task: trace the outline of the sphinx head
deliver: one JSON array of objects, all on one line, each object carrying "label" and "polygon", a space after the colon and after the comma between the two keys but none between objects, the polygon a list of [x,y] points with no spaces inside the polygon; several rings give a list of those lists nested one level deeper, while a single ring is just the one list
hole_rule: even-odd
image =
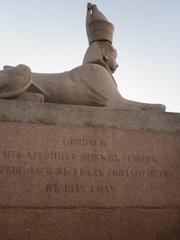
[{"label": "sphinx head", "polygon": [[116,69],[118,66],[116,61],[117,53],[115,49],[113,48],[112,43],[114,28],[113,24],[107,20],[107,19],[102,12],[100,12],[95,4],[90,4],[90,2],[87,6],[86,28],[88,40],[89,42],[89,47],[87,51],[86,52],[83,62],[83,64],[90,63],[94,63],[99,64],[105,67],[108,71],[113,73]]},{"label": "sphinx head", "polygon": [[118,66],[116,58],[117,58],[117,52],[109,41],[96,41],[92,43],[91,44],[87,50],[85,55],[84,57],[83,64],[93,63],[95,64],[99,64],[103,66],[109,71],[112,73],[114,73]]}]

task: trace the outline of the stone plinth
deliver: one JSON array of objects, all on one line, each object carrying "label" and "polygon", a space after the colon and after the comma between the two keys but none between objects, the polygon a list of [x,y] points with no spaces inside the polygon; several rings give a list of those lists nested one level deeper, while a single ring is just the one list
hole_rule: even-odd
[{"label": "stone plinth", "polygon": [[49,104],[42,104],[8,101],[0,101],[0,220],[0,232],[3,240],[18,239],[48,239],[123,239],[148,240],[152,239],[163,240],[180,239],[180,114],[174,113],[163,113],[132,111],[121,111],[117,109]]}]

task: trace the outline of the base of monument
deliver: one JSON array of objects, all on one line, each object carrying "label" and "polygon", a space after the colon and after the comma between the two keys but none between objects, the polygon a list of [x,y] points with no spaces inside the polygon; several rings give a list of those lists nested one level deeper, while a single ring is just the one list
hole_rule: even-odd
[{"label": "base of monument", "polygon": [[101,239],[106,240],[131,240],[129,239],[138,240],[180,240],[180,209],[173,209],[169,208],[165,209],[151,209],[115,208],[113,209],[0,209],[0,225],[1,239],[6,240],[51,240],[81,240],[97,240]]},{"label": "base of monument", "polygon": [[35,103],[19,101],[0,101],[0,240],[102,240],[180,240],[180,234],[180,144],[180,113],[160,113],[140,111],[123,111],[118,109]]}]

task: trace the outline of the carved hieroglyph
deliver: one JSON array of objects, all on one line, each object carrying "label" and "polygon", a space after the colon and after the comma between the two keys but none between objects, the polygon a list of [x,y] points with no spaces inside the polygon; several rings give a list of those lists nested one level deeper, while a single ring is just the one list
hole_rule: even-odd
[{"label": "carved hieroglyph", "polygon": [[112,75],[118,66],[116,60],[117,53],[116,52],[112,45],[114,27],[98,9],[96,5],[88,4],[87,9],[86,27],[89,44],[89,46],[86,52],[82,65],[69,71],[61,73],[46,74],[40,73],[32,73],[28,67],[24,65],[19,65],[16,67],[5,66],[4,70],[0,71],[0,99],[11,99],[31,101],[41,101],[64,104],[71,104],[93,106],[114,107],[124,109],[151,110],[160,111],[164,111],[166,106],[159,104],[149,104],[136,102],[124,99],[117,89],[116,83]]}]

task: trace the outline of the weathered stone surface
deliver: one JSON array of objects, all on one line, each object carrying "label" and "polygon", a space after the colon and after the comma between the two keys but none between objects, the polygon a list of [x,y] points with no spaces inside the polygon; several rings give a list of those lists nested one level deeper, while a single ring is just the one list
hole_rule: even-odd
[{"label": "weathered stone surface", "polygon": [[180,182],[180,113],[162,113],[135,111],[121,111],[116,109],[78,106],[67,106],[55,104],[6,101],[0,101],[0,220],[0,231],[2,240],[37,239],[106,239],[169,240],[180,240],[180,192],[179,188]]},{"label": "weathered stone surface", "polygon": [[[0,101],[0,240],[28,240],[91,239],[154,240],[180,240],[180,234],[180,123],[180,114],[164,113],[165,106],[157,104],[148,104],[135,102],[124,99],[118,91],[112,73],[117,69],[116,52],[112,45],[113,26],[98,9],[95,5],[88,4],[87,15],[87,32],[90,45],[84,57],[83,65],[65,73],[49,74],[32,73],[28,67],[21,65],[15,67],[5,66],[4,70],[0,71],[0,99],[6,99],[13,98],[19,101]],[[44,101],[54,103],[75,104],[80,106],[34,103],[21,101]],[[85,106],[102,106],[100,107],[86,107]]]},{"label": "weathered stone surface", "polygon": [[93,240],[152,240],[180,240],[180,216],[179,218],[180,209],[169,208],[161,209],[125,208],[97,209],[54,209],[0,209],[0,225],[1,239],[6,240],[60,240]]},{"label": "weathered stone surface", "polygon": [[39,103],[19,101],[5,100],[0,100],[0,121],[15,122],[33,123],[56,124],[60,124],[64,126],[96,127],[106,128],[105,127],[111,128],[128,129],[145,130],[149,130],[171,132],[180,132],[180,114],[176,113],[169,113],[167,112],[161,113],[153,111],[140,111],[122,110],[114,108],[102,107],[92,107],[72,105],[66,105],[46,103]]},{"label": "weathered stone surface", "polygon": [[0,155],[1,159],[0,168],[1,181],[0,182],[0,190],[3,197],[0,200],[0,206],[21,207],[90,207],[94,208],[99,207],[139,206],[144,207],[155,207],[180,206],[180,192],[179,188],[180,182],[180,164],[179,160],[180,156],[180,133],[162,133],[146,131],[93,128],[67,127],[49,125],[14,123],[0,123],[1,136]]}]

